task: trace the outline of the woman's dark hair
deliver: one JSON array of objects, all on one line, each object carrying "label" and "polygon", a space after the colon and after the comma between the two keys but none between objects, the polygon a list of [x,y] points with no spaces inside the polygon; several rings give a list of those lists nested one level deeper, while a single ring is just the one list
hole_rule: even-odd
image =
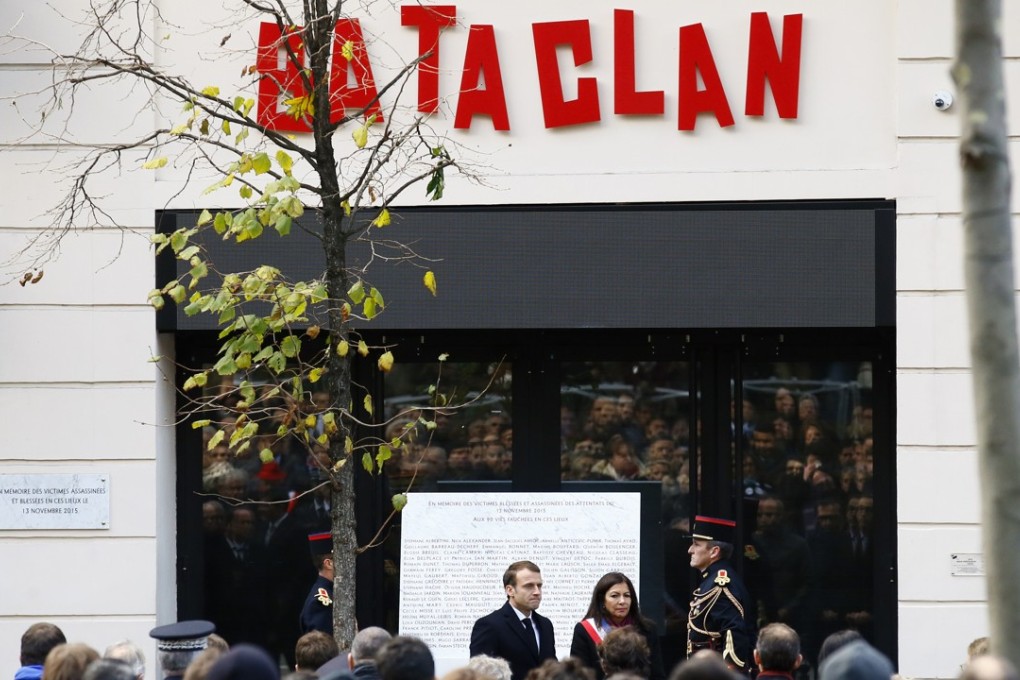
[{"label": "woman's dark hair", "polygon": [[629,614],[635,627],[646,633],[654,631],[654,624],[641,614],[636,591],[632,582],[626,575],[620,572],[610,572],[601,577],[595,586],[588,609],[583,618],[594,618],[598,621],[607,616],[604,607],[606,593],[614,586],[625,582],[630,591],[632,598]]},{"label": "woman's dark hair", "polygon": [[649,677],[651,667],[650,652],[648,644],[643,635],[629,627],[616,629],[609,632],[598,647],[598,654],[606,677],[622,672],[630,672],[644,678]]}]

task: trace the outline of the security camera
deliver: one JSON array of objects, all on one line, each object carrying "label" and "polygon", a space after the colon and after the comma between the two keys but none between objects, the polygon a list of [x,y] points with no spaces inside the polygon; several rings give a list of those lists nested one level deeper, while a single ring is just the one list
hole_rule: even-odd
[{"label": "security camera", "polygon": [[940,111],[947,111],[952,105],[954,100],[951,93],[944,91],[937,91],[932,98],[932,102],[935,108]]}]

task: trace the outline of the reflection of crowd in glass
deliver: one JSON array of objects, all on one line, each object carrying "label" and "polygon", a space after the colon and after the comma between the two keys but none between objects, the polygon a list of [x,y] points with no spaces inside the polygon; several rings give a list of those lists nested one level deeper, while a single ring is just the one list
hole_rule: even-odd
[{"label": "reflection of crowd in glass", "polygon": [[422,428],[416,413],[392,420],[385,430],[387,441],[405,432],[409,425],[413,426],[413,435],[405,446],[394,453],[394,457],[386,466],[393,490],[403,490],[409,487],[421,491],[428,490],[441,480],[510,480],[513,455],[513,429],[509,416],[503,411],[487,413],[483,418],[467,411],[452,409],[448,411],[430,411],[424,414],[426,419],[435,420],[435,429]]},{"label": "reflection of crowd in glass", "polygon": [[[325,447],[314,442],[325,426],[322,416],[329,398],[323,391],[311,394],[307,402],[300,405],[282,397],[270,401],[270,405],[244,417],[258,421],[258,431],[251,445],[243,452],[232,451],[227,444],[239,415],[232,407],[237,397],[225,390],[218,398],[221,409],[212,419],[227,432],[223,442],[209,449],[208,445],[216,430],[212,426],[203,429],[202,483],[205,496],[202,503],[205,617],[214,621],[220,634],[230,643],[252,642],[284,656],[291,662],[296,641],[299,637],[298,618],[303,602],[316,575],[308,554],[307,534],[330,529],[330,486],[322,484],[329,457]],[[311,445],[277,435],[280,425],[294,423],[297,418],[307,418]],[[265,462],[259,453],[267,449],[273,457]]]},{"label": "reflection of crowd in glass", "polygon": [[[873,408],[858,403],[838,427],[835,401],[827,392],[796,391],[780,385],[767,393],[756,391],[742,402],[741,423],[743,517],[745,546],[743,569],[756,601],[758,623],[784,622],[801,633],[809,658],[828,632],[848,627],[870,637],[873,584]],[[626,392],[614,395],[601,394],[578,408],[561,406],[561,468],[563,480],[649,480],[662,482],[662,518],[668,534],[686,532],[690,514],[690,423],[671,401],[654,402]],[[677,621],[686,620],[685,582],[678,582],[666,608]],[[681,553],[671,558],[671,536],[666,535],[667,571],[680,567]]]},{"label": "reflection of crowd in glass", "polygon": [[567,405],[561,406],[561,471],[563,480],[603,480],[608,481],[649,480],[662,482],[663,516],[665,523],[686,522],[689,514],[690,481],[688,455],[690,429],[688,418],[681,413],[669,418],[651,402],[636,399],[630,392],[615,396],[603,395],[594,397],[587,413],[579,412]]},{"label": "reflection of crowd in glass", "polygon": [[785,387],[777,388],[769,404],[744,403],[743,418],[752,425],[744,434],[747,445],[742,478],[746,507],[754,506],[754,529],[744,553],[748,577],[759,593],[759,620],[784,622],[801,632],[809,655],[826,635],[840,628],[857,629],[868,638],[872,630],[874,501],[873,496],[874,439],[872,433],[873,410],[868,404],[857,404],[842,428],[826,415],[824,397],[808,392],[797,394]]}]

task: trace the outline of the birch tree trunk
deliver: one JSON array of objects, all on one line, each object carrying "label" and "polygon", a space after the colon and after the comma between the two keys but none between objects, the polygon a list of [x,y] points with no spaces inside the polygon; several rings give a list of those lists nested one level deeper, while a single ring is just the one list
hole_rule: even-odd
[{"label": "birch tree trunk", "polygon": [[962,125],[960,155],[963,172],[963,219],[965,231],[965,268],[982,502],[983,540],[987,579],[992,651],[1020,666],[1020,397],[1010,201],[1011,183],[1007,142],[1001,30],[1002,17],[1000,0],[956,0],[956,60],[952,73],[958,89]]}]

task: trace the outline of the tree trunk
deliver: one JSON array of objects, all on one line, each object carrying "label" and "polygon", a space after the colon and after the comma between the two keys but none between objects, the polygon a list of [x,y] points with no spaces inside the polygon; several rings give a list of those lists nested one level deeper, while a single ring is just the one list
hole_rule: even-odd
[{"label": "tree trunk", "polygon": [[351,432],[349,420],[340,416],[339,411],[352,406],[350,358],[338,356],[336,348],[340,340],[348,340],[349,322],[343,316],[341,309],[350,286],[346,255],[345,215],[339,200],[339,174],[332,140],[335,127],[330,121],[329,90],[329,57],[334,37],[334,25],[327,0],[315,0],[310,3],[311,13],[306,18],[306,38],[314,90],[313,100],[318,113],[312,120],[314,148],[321,200],[322,238],[326,264],[327,308],[331,348],[326,376],[331,406],[338,428],[330,443],[330,464],[347,461],[341,468],[331,470],[331,526],[333,542],[334,581],[333,596],[333,621],[334,637],[341,650],[350,650],[356,627],[356,558],[358,546],[355,527],[354,461],[344,446]]},{"label": "tree trunk", "polygon": [[1020,396],[1010,208],[1010,176],[1005,118],[1005,96],[1001,36],[1001,3],[997,0],[955,0],[957,60],[952,71],[960,99],[962,128],[960,152],[963,169],[963,219],[965,231],[965,271],[982,499],[983,539],[987,578],[992,651],[1020,666],[1020,464]]}]

